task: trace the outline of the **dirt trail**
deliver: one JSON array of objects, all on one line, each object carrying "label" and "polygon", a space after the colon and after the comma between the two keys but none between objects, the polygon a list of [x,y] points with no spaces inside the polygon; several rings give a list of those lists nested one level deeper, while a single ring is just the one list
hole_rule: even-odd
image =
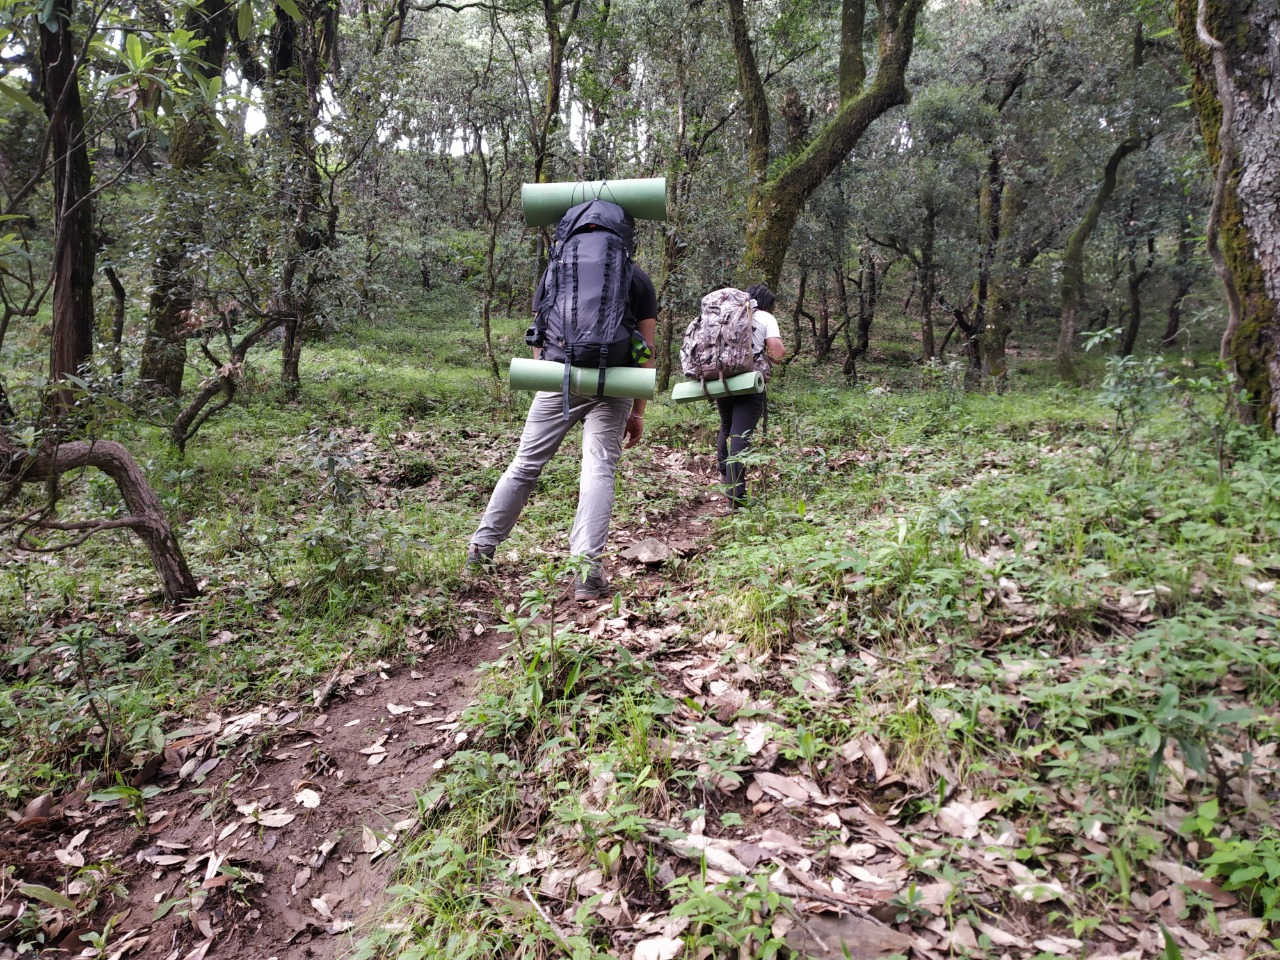
[{"label": "dirt trail", "polygon": [[[134,782],[161,788],[137,814],[126,800],[107,805],[88,802],[84,792],[70,795],[17,824],[0,827],[0,849],[26,880],[59,889],[69,866],[107,864],[122,893],[101,896],[98,913],[74,921],[69,915],[43,956],[73,956],[84,947],[81,934],[100,931],[112,917],[109,956],[197,960],[207,957],[320,960],[340,955],[363,923],[377,916],[401,846],[418,827],[415,795],[459,744],[458,717],[474,696],[478,664],[498,657],[503,638],[494,628],[494,599],[519,597],[527,570],[514,563],[475,583],[458,605],[462,616],[457,643],[426,649],[414,665],[359,664],[340,674],[322,713],[307,703],[282,703],[189,724],[196,732],[170,746]],[[610,545],[620,555],[651,537],[671,546],[678,557],[701,550],[711,516],[722,509],[685,453],[653,445],[650,456],[633,461],[635,470],[664,478],[662,509],[619,506]],[[666,582],[657,564],[614,556],[607,570],[624,596],[655,595]],[[583,623],[593,618],[598,609],[585,605],[565,612]],[[13,954],[0,942],[0,960]]]}]

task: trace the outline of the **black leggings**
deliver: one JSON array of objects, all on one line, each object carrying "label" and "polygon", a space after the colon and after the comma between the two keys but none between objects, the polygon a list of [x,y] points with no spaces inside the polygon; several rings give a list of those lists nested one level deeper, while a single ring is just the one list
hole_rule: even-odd
[{"label": "black leggings", "polygon": [[718,437],[717,462],[722,477],[726,485],[726,492],[735,506],[743,504],[746,499],[746,487],[745,466],[737,459],[750,447],[750,437],[766,409],[766,394],[760,393],[721,398],[716,401],[719,412],[721,424]]}]

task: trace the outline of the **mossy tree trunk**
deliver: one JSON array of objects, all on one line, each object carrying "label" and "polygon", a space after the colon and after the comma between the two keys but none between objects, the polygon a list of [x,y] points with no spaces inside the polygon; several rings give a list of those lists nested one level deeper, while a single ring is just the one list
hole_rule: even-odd
[{"label": "mossy tree trunk", "polygon": [[[167,228],[153,264],[147,335],[143,346],[139,379],[141,388],[152,396],[177,397],[181,392],[186,363],[189,318],[194,299],[192,285],[184,267],[186,249],[200,239],[200,224],[180,198],[193,176],[198,176],[213,155],[219,139],[211,112],[199,108],[176,121],[170,135],[165,203]],[[206,80],[223,75],[230,28],[231,10],[226,0],[205,0],[187,11],[183,27],[204,41],[195,70]]]},{"label": "mossy tree trunk", "polygon": [[1280,3],[1274,0],[1176,0],[1177,26],[1183,54],[1193,71],[1192,95],[1208,157],[1217,177],[1206,236],[1210,254],[1227,291],[1229,322],[1222,344],[1222,356],[1233,367],[1248,401],[1240,409],[1242,420],[1255,420],[1274,433],[1280,426],[1280,220],[1280,138],[1273,118],[1280,107],[1275,78],[1280,77],[1280,50],[1272,39],[1280,28]]},{"label": "mossy tree trunk", "polygon": [[773,287],[777,288],[794,227],[810,197],[839,166],[874,120],[908,99],[905,74],[913,48],[915,24],[925,0],[875,0],[879,60],[876,75],[868,86],[862,49],[867,0],[843,0],[842,8],[838,79],[840,103],[833,117],[802,147],[775,170],[770,169],[771,124],[769,104],[748,29],[744,0],[726,0],[731,39],[738,70],[738,81],[749,128],[747,148],[748,182],[746,273],[751,280],[761,276]]},{"label": "mossy tree trunk", "polygon": [[1024,250],[1021,259],[1008,252],[1001,253],[1014,235],[1014,228],[1024,209],[1024,193],[1021,181],[1000,177],[999,199],[995,213],[996,254],[993,258],[988,285],[984,326],[980,336],[981,373],[984,379],[990,381],[996,392],[1003,393],[1008,385],[1008,361],[1006,348],[1017,306],[1017,296],[1025,277],[1028,255],[1034,258],[1034,254]]}]

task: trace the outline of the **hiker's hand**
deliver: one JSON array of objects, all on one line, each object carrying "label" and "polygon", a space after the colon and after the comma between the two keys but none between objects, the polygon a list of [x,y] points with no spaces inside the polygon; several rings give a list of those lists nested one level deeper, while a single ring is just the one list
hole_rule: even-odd
[{"label": "hiker's hand", "polygon": [[643,417],[635,414],[631,414],[627,418],[624,435],[624,448],[630,448],[636,445],[643,435]]}]

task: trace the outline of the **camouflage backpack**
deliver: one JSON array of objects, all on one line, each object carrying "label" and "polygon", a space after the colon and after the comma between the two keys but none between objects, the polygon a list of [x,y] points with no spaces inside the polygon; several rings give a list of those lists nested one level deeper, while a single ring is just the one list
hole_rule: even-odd
[{"label": "camouflage backpack", "polygon": [[753,348],[753,328],[752,299],[746,292],[732,288],[721,288],[702,297],[699,315],[690,324],[685,333],[681,349],[681,366],[685,375],[704,383],[710,380],[720,380],[758,370],[768,378],[771,368],[767,358],[755,356]]}]

